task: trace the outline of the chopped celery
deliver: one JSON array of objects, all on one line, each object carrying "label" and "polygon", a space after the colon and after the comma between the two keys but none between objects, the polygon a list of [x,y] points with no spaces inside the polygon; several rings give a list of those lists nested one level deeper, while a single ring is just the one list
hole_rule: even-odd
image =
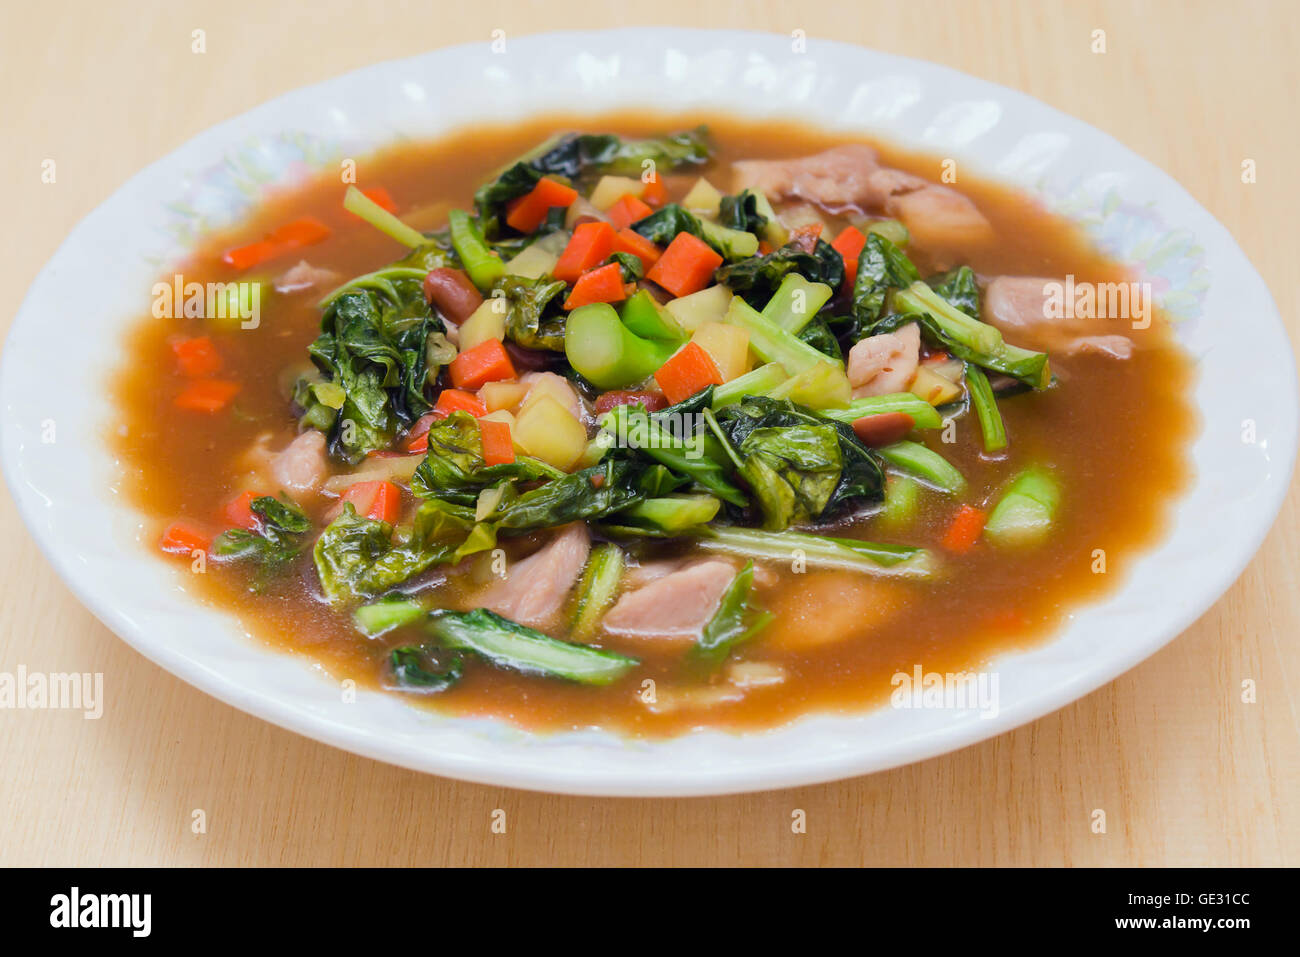
[{"label": "chopped celery", "polygon": [[826,408],[818,410],[823,417],[850,424],[857,419],[867,416],[895,412],[907,413],[913,420],[915,428],[940,428],[942,420],[935,408],[921,398],[909,392],[859,398],[851,400],[845,408]]},{"label": "chopped celery", "polygon": [[849,404],[851,397],[851,387],[841,366],[827,358],[779,384],[767,393],[772,398],[790,400],[813,409],[842,409]]},{"label": "chopped celery", "polygon": [[900,313],[906,315],[917,315],[928,314],[943,331],[966,346],[988,354],[996,353],[1004,344],[1001,333],[994,327],[960,311],[937,294],[924,281],[917,281],[906,290],[896,291],[893,295],[893,306]]},{"label": "chopped celery", "polygon": [[1039,467],[1031,467],[1020,474],[1010,485],[991,513],[983,533],[997,544],[1017,546],[1031,545],[1042,541],[1050,531],[1060,499],[1060,488],[1047,471]]},{"label": "chopped celery", "polygon": [[407,225],[394,215],[377,204],[352,184],[345,193],[344,208],[363,219],[392,238],[411,248],[416,248],[429,242],[420,232]]},{"label": "chopped celery", "polygon": [[798,333],[834,294],[830,286],[819,282],[810,282],[799,273],[788,273],[762,311],[763,316],[790,333]]},{"label": "chopped celery", "polygon": [[697,541],[701,548],[765,560],[781,562],[800,562],[808,567],[842,568],[876,575],[904,577],[929,577],[934,571],[933,557],[924,548],[878,543],[784,530],[770,531],[729,526],[725,527],[709,527],[700,531]]},{"label": "chopped celery", "polygon": [[764,365],[714,388],[712,408],[717,409],[736,402],[748,395],[766,395],[773,389],[790,377],[779,363],[773,362]]},{"label": "chopped celery", "polygon": [[990,453],[999,451],[1007,447],[1008,441],[1006,430],[993,393],[987,378],[982,370],[974,364],[967,364],[966,379],[973,406],[976,412],[981,431],[984,450]]},{"label": "chopped celery", "polygon": [[464,210],[454,209],[448,213],[451,242],[470,279],[479,290],[486,292],[496,280],[506,274],[505,265],[497,254],[489,248],[476,222]]},{"label": "chopped celery", "polygon": [[613,601],[624,571],[625,559],[623,550],[613,543],[606,542],[597,545],[593,548],[579,583],[575,605],[571,635],[576,641],[587,641],[596,632],[600,619]]},{"label": "chopped celery", "polygon": [[923,479],[940,490],[952,494],[957,494],[965,488],[966,481],[959,471],[936,452],[921,444],[908,441],[902,441],[875,450],[877,454],[887,462],[913,475]]},{"label": "chopped celery", "polygon": [[881,521],[888,526],[896,528],[909,523],[915,517],[920,497],[920,484],[907,476],[889,473],[886,480],[884,509],[878,514]]},{"label": "chopped celery", "polygon": [[721,506],[720,500],[711,495],[695,494],[681,494],[646,499],[616,514],[612,520],[619,525],[647,526],[649,530],[667,535],[678,534],[688,529],[707,524],[716,516]]},{"label": "chopped celery", "polygon": [[503,667],[528,673],[538,673],[592,685],[606,685],[621,677],[638,664],[638,660],[610,651],[560,641],[482,608],[467,612],[441,612],[431,619],[428,628],[446,647],[472,651]]},{"label": "chopped celery", "polygon": [[565,352],[573,368],[599,389],[616,389],[638,384],[657,371],[676,349],[675,343],[642,338],[625,326],[612,306],[606,303],[594,303],[574,309],[567,321],[565,336]]},{"label": "chopped celery", "polygon": [[752,257],[758,252],[759,238],[751,233],[722,226],[706,219],[699,220],[701,236],[708,244],[716,249],[729,261],[735,261]]},{"label": "chopped celery", "polygon": [[760,232],[763,239],[775,248],[785,245],[789,238],[789,233],[778,217],[769,200],[761,190],[751,188],[749,191],[756,196],[755,210],[767,220]]},{"label": "chopped celery", "polygon": [[661,308],[651,295],[646,290],[639,290],[623,303],[621,311],[621,318],[624,325],[635,334],[643,338],[661,340],[680,344],[686,340],[687,334],[675,320]]},{"label": "chopped celery", "polygon": [[730,302],[725,321],[740,326],[749,332],[751,349],[766,362],[779,362],[792,376],[819,363],[828,361],[827,356],[774,323],[752,308],[740,296],[734,296]]},{"label": "chopped celery", "polygon": [[906,246],[910,238],[909,232],[904,224],[898,220],[889,219],[874,221],[867,225],[866,232],[878,234],[900,248]]},{"label": "chopped celery", "polygon": [[428,611],[422,602],[411,598],[386,598],[358,607],[353,614],[353,619],[358,629],[368,637],[375,638],[389,631],[412,624],[424,616]]}]

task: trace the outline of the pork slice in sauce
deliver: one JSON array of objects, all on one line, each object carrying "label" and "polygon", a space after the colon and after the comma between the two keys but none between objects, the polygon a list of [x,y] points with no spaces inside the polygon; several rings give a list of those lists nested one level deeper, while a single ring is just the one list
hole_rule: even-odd
[{"label": "pork slice in sauce", "polygon": [[339,274],[332,270],[313,266],[305,260],[301,260],[274,281],[274,288],[281,293],[292,293],[313,288],[328,289],[338,285]]},{"label": "pork slice in sauce", "polygon": [[688,565],[623,594],[602,620],[604,627],[613,633],[633,636],[692,640],[698,637],[718,607],[721,597],[736,575],[736,568],[728,561],[711,559]]},{"label": "pork slice in sauce", "polygon": [[893,332],[863,338],[851,348],[847,361],[847,373],[855,398],[887,394],[905,391],[916,373],[919,363],[920,332],[917,323],[910,323]]},{"label": "pork slice in sauce", "polygon": [[504,579],[490,584],[479,597],[478,605],[519,623],[534,626],[543,625],[557,614],[577,581],[587,561],[590,549],[590,535],[584,522],[576,522],[562,528],[550,542],[528,557],[511,564]]},{"label": "pork slice in sauce", "polygon": [[889,196],[884,205],[886,213],[902,221],[914,239],[922,245],[936,247],[965,246],[984,242],[992,238],[993,230],[990,223],[968,197],[950,188],[928,183],[921,188]]},{"label": "pork slice in sauce", "polygon": [[775,593],[767,604],[774,617],[769,625],[755,640],[760,647],[799,652],[858,638],[869,638],[872,631],[902,608],[907,594],[898,582],[883,581],[856,572],[837,570],[810,570],[803,575],[797,588],[783,589]]},{"label": "pork slice in sauce", "polygon": [[990,281],[985,288],[983,300],[983,318],[1007,335],[1014,344],[1035,349],[1066,354],[1090,353],[1126,360],[1132,355],[1133,343],[1128,337],[1114,333],[1114,320],[1054,314],[1049,307],[1053,284],[1060,286],[1062,281],[1042,277],[1000,276]]},{"label": "pork slice in sauce", "polygon": [[903,171],[880,167],[875,149],[861,144],[848,144],[798,159],[780,160],[743,160],[733,164],[734,187],[737,192],[749,188],[761,190],[772,202],[790,198],[797,198],[816,203],[833,212],[853,207],[860,209],[880,209],[889,197],[897,193],[920,189],[926,185],[926,180]]},{"label": "pork slice in sauce", "polygon": [[300,434],[271,460],[270,469],[274,481],[286,491],[301,492],[317,489],[325,480],[329,471],[325,435],[317,430],[309,430]]}]

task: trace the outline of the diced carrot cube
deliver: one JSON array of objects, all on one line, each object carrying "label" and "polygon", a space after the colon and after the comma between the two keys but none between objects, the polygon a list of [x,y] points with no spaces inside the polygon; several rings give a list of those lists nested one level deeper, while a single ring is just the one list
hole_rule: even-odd
[{"label": "diced carrot cube", "polygon": [[622,277],[622,268],[619,263],[615,262],[589,271],[580,276],[562,307],[567,310],[572,310],[584,305],[600,302],[618,302],[628,297],[627,286]]},{"label": "diced carrot cube", "polygon": [[247,490],[225,505],[224,514],[232,527],[241,528],[247,530],[254,530],[258,524],[258,518],[251,508],[252,501],[261,496],[259,492]]},{"label": "diced carrot cube", "polygon": [[[445,418],[455,411],[465,411],[476,417],[487,414],[487,409],[474,394],[458,389],[444,389],[439,395],[438,399],[434,406],[433,415],[439,418]],[[423,449],[427,449],[427,430],[423,437]]]},{"label": "diced carrot cube", "polygon": [[160,540],[160,548],[167,553],[189,555],[196,551],[207,552],[212,544],[209,536],[193,525],[183,521],[172,523],[163,533]]},{"label": "diced carrot cube", "polygon": [[173,341],[172,348],[181,371],[186,376],[192,378],[202,378],[212,376],[222,368],[222,358],[209,337],[201,336]]},{"label": "diced carrot cube", "polygon": [[551,208],[556,207],[568,208],[579,196],[576,190],[548,177],[543,177],[528,194],[515,200],[508,206],[506,220],[507,224],[522,233],[530,233],[536,230],[546,218]]},{"label": "diced carrot cube", "polygon": [[629,228],[623,228],[615,235],[612,251],[628,253],[637,256],[640,260],[644,269],[648,271],[661,257],[661,253],[658,247],[652,242]]},{"label": "diced carrot cube", "polygon": [[510,424],[503,421],[479,420],[483,458],[487,466],[512,463],[516,460]]},{"label": "diced carrot cube", "polygon": [[581,274],[605,261],[612,251],[615,233],[611,225],[606,222],[589,222],[578,225],[552,272],[555,278],[571,283],[576,281]]},{"label": "diced carrot cube", "polygon": [[648,181],[642,180],[645,184],[640,198],[651,207],[659,207],[667,200],[667,188],[662,177],[656,171]]},{"label": "diced carrot cube", "polygon": [[723,258],[702,240],[686,232],[680,232],[673,240],[653,267],[647,273],[645,277],[655,282],[678,298],[704,289],[710,281],[714,272],[723,262]]},{"label": "diced carrot cube", "polygon": [[197,379],[187,384],[174,400],[176,407],[184,410],[208,413],[215,413],[226,407],[241,389],[240,383],[226,380],[208,379]]},{"label": "diced carrot cube", "polygon": [[358,515],[378,521],[395,524],[400,511],[400,489],[392,482],[376,480],[356,483],[348,487],[340,499],[340,503],[351,503]]},{"label": "diced carrot cube", "polygon": [[669,402],[674,404],[685,400],[711,385],[722,385],[724,380],[715,362],[705,349],[692,339],[680,349],[655,373],[654,377]]},{"label": "diced carrot cube", "polygon": [[855,227],[850,225],[845,228],[830,245],[841,255],[844,262],[845,272],[844,287],[851,287],[855,281],[858,265],[859,256],[866,243],[866,236]]},{"label": "diced carrot cube", "polygon": [[476,390],[487,382],[516,378],[516,372],[509,355],[499,339],[488,339],[454,358],[447,369],[453,384],[457,389]]},{"label": "diced carrot cube", "polygon": [[617,231],[625,229],[635,222],[652,214],[653,210],[649,205],[630,193],[624,195],[611,206],[606,212],[612,226]]}]

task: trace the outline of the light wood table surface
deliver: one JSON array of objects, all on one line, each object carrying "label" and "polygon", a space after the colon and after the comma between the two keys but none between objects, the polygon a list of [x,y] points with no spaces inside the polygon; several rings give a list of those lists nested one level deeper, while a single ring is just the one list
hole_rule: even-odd
[{"label": "light wood table surface", "polygon": [[[719,799],[603,800],[542,795],[436,779],[349,755],[246,716],[170,676],[119,641],[83,608],[45,563],[5,494],[0,495],[0,671],[101,671],[108,705],[98,722],[68,712],[0,711],[0,864],[336,865],[747,864],[1014,865],[1300,864],[1300,752],[1295,681],[1300,678],[1300,542],[1294,493],[1255,561],[1221,601],[1172,645],[1104,689],[1036,723],[969,749],[895,771],[823,786]],[[370,63],[490,36],[643,23],[805,32],[933,60],[1026,92],[1108,132],[1173,175],[1234,234],[1272,289],[1296,342],[1300,127],[1295,121],[1299,37],[1293,4],[1282,2],[894,2],[797,3],[660,0],[652,4],[575,2],[334,2],[68,3],[47,1],[0,8],[0,322],[6,330],[28,285],[73,225],[134,173],[200,131],[278,94]],[[191,30],[206,30],[207,55],[191,54]],[[41,184],[41,162],[57,160],[57,184]],[[191,834],[191,811],[207,812],[207,834]],[[1241,183],[1241,161],[1256,160],[1258,182]],[[491,813],[506,810],[507,834],[491,834]],[[1105,809],[1108,833],[1092,834],[1090,814]],[[1089,52],[1094,29],[1106,30],[1107,53]],[[807,833],[791,834],[791,812],[806,811]],[[1257,704],[1239,700],[1246,678],[1258,686]]]}]

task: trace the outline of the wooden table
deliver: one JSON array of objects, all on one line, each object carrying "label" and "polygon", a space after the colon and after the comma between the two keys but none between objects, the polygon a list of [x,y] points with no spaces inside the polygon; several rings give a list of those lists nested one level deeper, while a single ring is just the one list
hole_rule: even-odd
[{"label": "wooden table", "polygon": [[[120,642],[80,606],[38,553],[6,494],[0,497],[0,670],[103,671],[109,690],[108,710],[98,722],[64,712],[0,711],[0,864],[227,864],[232,865],[770,864],[1007,865],[1300,864],[1300,748],[1295,687],[1300,677],[1300,526],[1294,494],[1249,570],[1217,605],[1174,644],[1112,684],[1050,717],[981,745],[904,769],[824,786],[720,799],[604,800],[540,795],[446,781],[350,756],[235,711],[168,675]],[[1231,230],[1270,285],[1297,341],[1297,203],[1296,28],[1292,5],[1281,2],[880,3],[658,2],[652,5],[518,2],[378,4],[221,1],[180,4],[9,3],[0,14],[0,173],[5,211],[0,312],[6,327],[28,285],[71,227],[133,173],[207,127],[280,93],[366,64],[451,44],[562,28],[664,23],[808,33],[930,59],[1021,89],[1116,136],[1171,174]],[[57,160],[57,184],[41,184],[41,163]],[[791,834],[791,812],[807,811],[807,834]],[[1092,834],[1090,814],[1105,809],[1108,833]],[[1241,183],[1241,162],[1256,160],[1258,182]],[[207,54],[190,52],[194,29],[206,30]],[[505,809],[507,834],[490,833],[491,814]],[[1244,679],[1257,682],[1258,703],[1241,703]],[[206,811],[207,833],[191,833],[193,810]],[[1089,52],[1096,29],[1106,30],[1107,53]]]}]

